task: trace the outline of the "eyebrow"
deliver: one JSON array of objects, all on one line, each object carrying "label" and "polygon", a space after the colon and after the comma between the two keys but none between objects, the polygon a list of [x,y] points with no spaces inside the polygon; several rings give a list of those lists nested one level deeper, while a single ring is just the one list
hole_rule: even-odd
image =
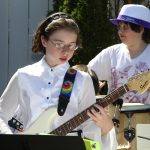
[{"label": "eyebrow", "polygon": [[[59,42],[66,43],[64,41],[57,39],[53,39],[54,41]],[[69,42],[72,43],[77,43],[75,42]]]},{"label": "eyebrow", "polygon": [[130,23],[125,21],[121,21],[120,20],[119,25],[122,24],[128,25]]}]

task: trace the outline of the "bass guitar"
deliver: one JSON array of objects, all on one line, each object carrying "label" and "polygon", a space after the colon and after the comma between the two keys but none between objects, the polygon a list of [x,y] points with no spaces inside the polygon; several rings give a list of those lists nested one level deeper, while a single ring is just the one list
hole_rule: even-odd
[{"label": "bass guitar", "polygon": [[[80,125],[88,119],[89,119],[89,116],[87,115],[87,111],[94,107],[94,104],[84,110],[80,113],[75,116],[71,119],[66,122],[57,128],[53,130],[51,126],[51,125],[53,122],[54,118],[56,118],[57,114],[57,109],[55,108],[50,108],[43,112],[38,118],[27,130],[23,131],[23,134],[36,134],[40,133],[51,134],[62,136],[63,136],[69,133],[74,129]],[[110,104],[114,102],[120,97],[122,96],[127,92],[131,90],[135,90],[139,92],[140,93],[144,93],[150,86],[150,70],[147,71],[136,75],[130,78],[127,83],[118,88],[114,90],[106,96],[105,97],[98,100],[97,100],[96,104],[101,105],[99,106],[105,107]]]}]

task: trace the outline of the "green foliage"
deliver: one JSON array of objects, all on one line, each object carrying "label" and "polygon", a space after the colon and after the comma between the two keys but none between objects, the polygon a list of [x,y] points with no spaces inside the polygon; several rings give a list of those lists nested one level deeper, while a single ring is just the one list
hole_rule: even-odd
[{"label": "green foliage", "polygon": [[54,11],[57,12],[59,11],[59,7],[64,4],[63,3],[64,0],[54,0],[53,3]]}]

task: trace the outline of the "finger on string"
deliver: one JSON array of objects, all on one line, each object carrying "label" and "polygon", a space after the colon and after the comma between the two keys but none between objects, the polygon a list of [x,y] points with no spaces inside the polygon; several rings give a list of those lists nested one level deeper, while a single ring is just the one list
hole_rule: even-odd
[{"label": "finger on string", "polygon": [[99,111],[102,115],[108,115],[109,113],[106,109],[99,105],[95,104],[95,106]]},{"label": "finger on string", "polygon": [[95,104],[94,107],[96,111],[103,115],[103,114],[107,114],[106,113],[103,107],[99,105]]},{"label": "finger on string", "polygon": [[89,111],[87,111],[87,115],[93,120],[96,122],[97,118]]}]

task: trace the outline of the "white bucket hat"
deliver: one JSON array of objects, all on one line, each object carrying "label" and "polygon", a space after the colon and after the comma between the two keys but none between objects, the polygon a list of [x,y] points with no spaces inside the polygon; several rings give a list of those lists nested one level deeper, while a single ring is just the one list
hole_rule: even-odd
[{"label": "white bucket hat", "polygon": [[123,21],[133,23],[144,27],[150,29],[150,9],[149,9],[146,7],[142,5],[134,4],[127,4],[122,7],[120,12],[117,18],[115,19],[110,19],[110,20],[113,24],[118,26],[118,22],[121,21]]}]

